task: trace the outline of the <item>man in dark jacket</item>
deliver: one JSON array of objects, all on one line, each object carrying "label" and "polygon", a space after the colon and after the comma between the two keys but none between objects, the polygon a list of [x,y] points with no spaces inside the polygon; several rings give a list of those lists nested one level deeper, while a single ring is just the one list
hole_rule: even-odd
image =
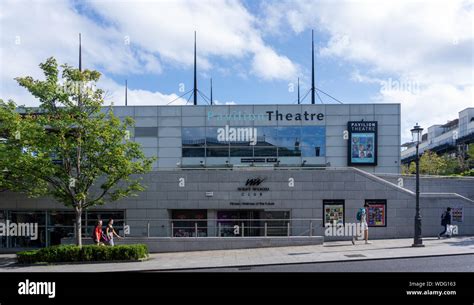
[{"label": "man in dark jacket", "polygon": [[452,208],[448,207],[441,217],[441,225],[444,226],[444,230],[438,235],[438,239],[439,239],[443,236],[452,237],[449,235],[445,235],[447,231],[449,225],[451,225],[451,209]]}]

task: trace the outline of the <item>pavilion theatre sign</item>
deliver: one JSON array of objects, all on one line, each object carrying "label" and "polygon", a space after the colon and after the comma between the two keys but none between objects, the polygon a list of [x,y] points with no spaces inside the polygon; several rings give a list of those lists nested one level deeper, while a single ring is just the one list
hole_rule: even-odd
[{"label": "pavilion theatre sign", "polygon": [[266,111],[262,113],[248,113],[244,111],[233,111],[227,114],[215,113],[210,109],[207,113],[207,120],[209,121],[213,119],[220,121],[270,121],[268,122],[277,121],[295,121],[316,122],[320,122],[324,120],[325,115],[321,112],[310,112],[306,111],[302,112],[282,112],[278,110],[270,111]]},{"label": "pavilion theatre sign", "polygon": [[376,166],[377,164],[378,145],[377,132],[377,121],[349,121],[348,124],[349,139],[348,144],[348,166],[359,165],[367,165]]}]

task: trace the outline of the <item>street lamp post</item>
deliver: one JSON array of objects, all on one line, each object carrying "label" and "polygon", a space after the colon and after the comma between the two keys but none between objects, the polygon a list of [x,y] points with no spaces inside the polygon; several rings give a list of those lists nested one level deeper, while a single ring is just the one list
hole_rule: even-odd
[{"label": "street lamp post", "polygon": [[415,159],[416,169],[416,211],[414,224],[415,228],[414,233],[414,240],[413,247],[424,247],[422,236],[422,227],[419,200],[420,191],[419,186],[419,145],[422,139],[422,133],[423,129],[417,123],[411,131],[414,142],[416,146],[416,155]]}]

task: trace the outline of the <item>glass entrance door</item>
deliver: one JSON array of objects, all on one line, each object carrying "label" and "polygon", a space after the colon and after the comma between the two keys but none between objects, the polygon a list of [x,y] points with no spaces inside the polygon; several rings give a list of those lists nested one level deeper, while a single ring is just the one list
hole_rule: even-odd
[{"label": "glass entrance door", "polygon": [[221,237],[231,237],[254,236],[263,236],[263,227],[261,221],[259,220],[262,213],[262,211],[258,210],[222,210],[217,212],[217,225],[218,229],[216,234]]}]

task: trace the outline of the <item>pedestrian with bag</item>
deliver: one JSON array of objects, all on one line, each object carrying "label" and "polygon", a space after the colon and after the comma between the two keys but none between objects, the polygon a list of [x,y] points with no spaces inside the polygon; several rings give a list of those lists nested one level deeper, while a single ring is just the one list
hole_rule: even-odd
[{"label": "pedestrian with bag", "polygon": [[[357,213],[356,218],[359,223],[361,231],[363,234],[365,242],[365,244],[370,244],[372,243],[368,241],[368,226],[367,219],[369,204],[365,203],[363,208],[360,208]],[[357,234],[360,232],[356,232],[358,233],[352,238],[352,244],[355,245],[355,240],[357,240]]]},{"label": "pedestrian with bag", "polygon": [[122,239],[122,237],[116,233],[116,232],[113,227],[113,224],[114,220],[110,218],[106,228],[106,236],[108,240],[108,245],[113,246],[114,246],[114,236],[115,236],[120,239]]},{"label": "pedestrian with bag", "polygon": [[97,220],[96,225],[94,228],[94,230],[92,232],[92,238],[95,244],[98,245],[104,245],[102,241],[103,241],[102,221],[102,220],[98,219],[100,220]]},{"label": "pedestrian with bag", "polygon": [[447,231],[452,231],[448,229],[450,229],[452,220],[451,215],[451,209],[449,206],[443,213],[441,216],[441,224],[444,228],[444,230],[438,235],[438,239],[439,239],[443,236],[450,238],[452,233]]}]

